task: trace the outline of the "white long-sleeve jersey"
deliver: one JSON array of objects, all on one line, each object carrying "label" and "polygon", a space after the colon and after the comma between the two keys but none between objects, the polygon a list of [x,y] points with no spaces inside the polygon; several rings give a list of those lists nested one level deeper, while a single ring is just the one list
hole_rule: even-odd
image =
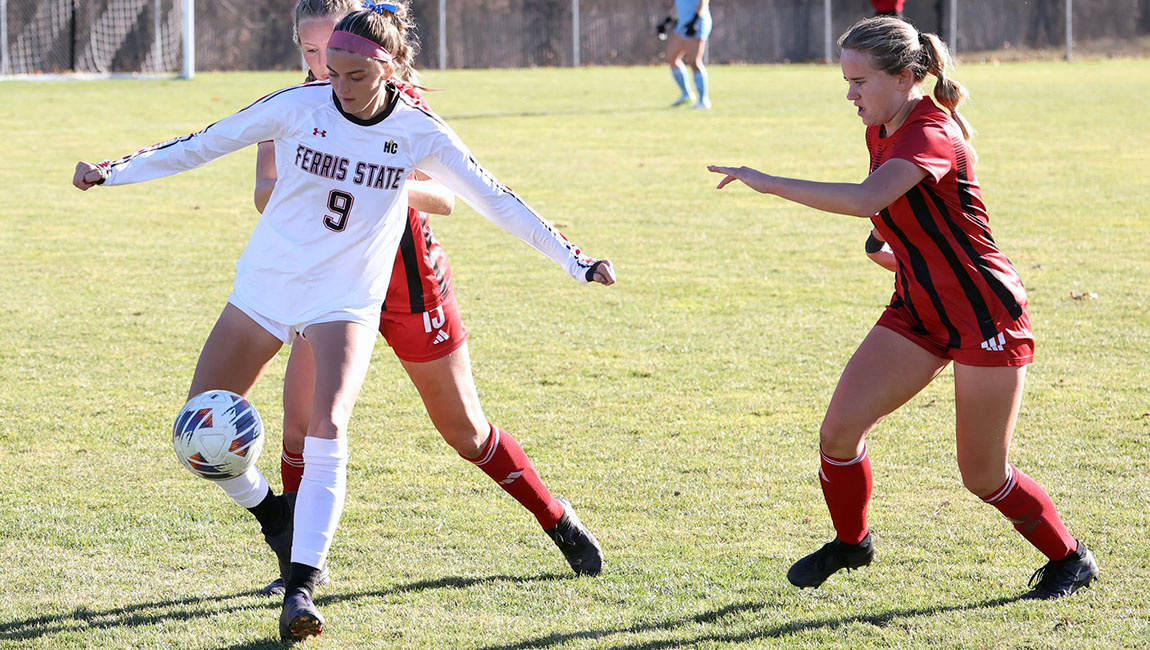
[{"label": "white long-sleeve jersey", "polygon": [[407,197],[403,186],[411,169],[422,169],[456,193],[486,218],[530,244],[583,283],[593,262],[478,163],[457,136],[442,120],[392,88],[390,104],[377,116],[366,121],[342,112],[326,80],[292,87],[274,93],[199,132],[149,147],[119,160],[100,163],[107,172],[106,186],[141,182],[189,170],[251,144],[271,140],[275,142],[278,179],[273,193],[237,265],[235,295],[265,317],[290,325],[338,311],[373,312],[383,304],[406,217]]}]

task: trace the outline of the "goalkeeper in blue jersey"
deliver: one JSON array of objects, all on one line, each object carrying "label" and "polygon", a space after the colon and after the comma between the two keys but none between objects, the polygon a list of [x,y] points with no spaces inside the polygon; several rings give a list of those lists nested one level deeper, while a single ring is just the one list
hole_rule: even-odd
[{"label": "goalkeeper in blue jersey", "polygon": [[[706,43],[712,28],[712,20],[709,8],[709,0],[675,0],[676,14],[673,31],[668,35],[665,60],[671,67],[672,75],[680,90],[680,97],[671,105],[675,107],[691,103],[695,109],[708,109],[712,106],[708,93],[708,77],[703,61]],[[684,56],[692,68],[697,97],[693,95],[687,81],[687,69],[684,63]]]}]

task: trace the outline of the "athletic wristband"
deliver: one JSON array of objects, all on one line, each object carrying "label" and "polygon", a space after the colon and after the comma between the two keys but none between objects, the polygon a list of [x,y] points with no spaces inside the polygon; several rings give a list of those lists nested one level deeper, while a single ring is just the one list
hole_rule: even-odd
[{"label": "athletic wristband", "polygon": [[606,263],[602,260],[596,262],[589,267],[586,273],[586,282],[593,282],[595,272],[601,265]]},{"label": "athletic wristband", "polygon": [[873,254],[881,251],[885,243],[877,238],[871,233],[865,243],[865,251],[869,254]]}]

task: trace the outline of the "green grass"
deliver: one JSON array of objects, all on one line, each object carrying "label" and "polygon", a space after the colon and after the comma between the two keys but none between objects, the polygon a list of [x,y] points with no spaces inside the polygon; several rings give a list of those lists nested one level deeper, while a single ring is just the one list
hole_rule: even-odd
[{"label": "green grass", "polygon": [[[881,426],[870,443],[877,486],[871,511],[881,557],[867,570],[837,576],[817,591],[796,591],[782,577],[790,563],[832,536],[815,475],[818,424],[842,366],[890,297],[891,277],[862,256],[866,222],[819,213],[735,187],[716,194],[706,163],[747,164],[778,173],[828,180],[859,180],[867,168],[862,133],[837,69],[815,66],[714,67],[712,112],[666,111],[675,89],[663,68],[435,72],[433,102],[483,162],[592,254],[614,259],[621,283],[611,288],[578,286],[547,260],[465,208],[435,223],[455,270],[480,390],[490,419],[515,433],[555,492],[570,497],[606,548],[609,570],[599,579],[574,579],[529,515],[440,441],[389,348],[381,343],[352,423],[348,502],[331,556],[335,581],[318,599],[331,627],[308,648],[630,648],[1149,648],[1150,396],[1150,90],[1143,61],[965,66],[957,75],[975,94],[966,114],[978,130],[979,172],[998,240],[1024,275],[1039,343],[1012,458],[1051,492],[1071,530],[1092,545],[1104,572],[1096,587],[1056,604],[1014,601],[1042,559],[997,513],[963,490],[954,461],[952,389],[949,372]],[[244,151],[193,173],[142,185],[80,193],[68,186],[75,160],[117,156],[149,143],[193,131],[298,78],[292,74],[204,74],[189,82],[0,83],[5,151],[0,160],[0,315],[0,648],[275,648],[277,604],[251,595],[275,570],[250,516],[173,460],[167,430],[186,390],[200,347],[230,290],[234,264],[257,218],[251,203],[254,151]],[[252,396],[271,430],[262,468],[277,486],[282,355]],[[1070,291],[1097,292],[1097,300],[1073,300]]]}]

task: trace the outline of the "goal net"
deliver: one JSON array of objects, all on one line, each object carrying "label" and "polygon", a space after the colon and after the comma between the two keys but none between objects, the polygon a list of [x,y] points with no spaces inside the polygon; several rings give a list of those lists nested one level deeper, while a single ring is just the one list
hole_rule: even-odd
[{"label": "goal net", "polygon": [[193,74],[194,47],[185,47],[185,41],[193,43],[192,0],[0,0],[0,77],[40,75],[112,76],[121,74],[159,76],[176,73],[188,78]]}]

